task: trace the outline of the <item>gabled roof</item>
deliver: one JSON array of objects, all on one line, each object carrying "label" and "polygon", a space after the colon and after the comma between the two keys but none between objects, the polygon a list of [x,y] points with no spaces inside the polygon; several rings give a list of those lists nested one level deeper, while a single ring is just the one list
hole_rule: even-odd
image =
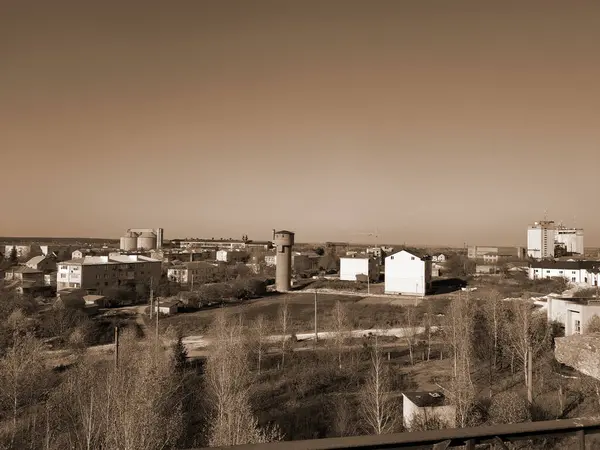
[{"label": "gabled roof", "polygon": [[404,252],[410,255],[420,259],[423,260],[430,260],[431,256],[427,254],[421,254],[420,252],[416,252],[410,251],[403,249],[404,250],[400,250],[397,252],[387,256],[386,259],[401,253]]}]

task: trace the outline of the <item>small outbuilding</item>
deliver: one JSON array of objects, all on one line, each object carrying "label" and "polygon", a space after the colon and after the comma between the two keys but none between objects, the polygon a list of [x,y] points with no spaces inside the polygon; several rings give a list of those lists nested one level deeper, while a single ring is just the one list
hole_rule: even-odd
[{"label": "small outbuilding", "polygon": [[406,392],[402,394],[403,398],[403,424],[405,428],[410,430],[413,425],[415,425],[415,421],[423,422],[438,421],[450,428],[454,428],[456,420],[455,417],[456,411],[454,406],[450,404],[442,392],[436,391],[424,391],[422,392]]}]

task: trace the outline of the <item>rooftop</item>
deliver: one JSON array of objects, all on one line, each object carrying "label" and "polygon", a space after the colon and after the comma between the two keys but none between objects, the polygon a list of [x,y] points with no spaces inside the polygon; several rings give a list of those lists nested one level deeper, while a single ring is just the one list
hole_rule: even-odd
[{"label": "rooftop", "polygon": [[530,267],[536,269],[555,269],[578,270],[584,269],[587,270],[592,270],[597,267],[600,271],[600,261],[594,260],[543,260],[530,263]]},{"label": "rooftop", "polygon": [[136,263],[155,262],[159,263],[162,261],[140,255],[112,255],[110,256],[86,256],[83,258],[78,258],[60,263],[62,265],[98,265],[113,264]]},{"label": "rooftop", "polygon": [[422,392],[404,392],[403,395],[409,399],[414,404],[419,407],[431,407],[446,406],[446,399],[443,393],[436,391],[424,391]]}]

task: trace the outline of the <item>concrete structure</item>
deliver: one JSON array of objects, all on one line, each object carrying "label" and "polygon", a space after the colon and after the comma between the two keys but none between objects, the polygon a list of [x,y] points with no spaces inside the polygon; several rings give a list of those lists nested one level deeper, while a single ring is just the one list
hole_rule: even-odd
[{"label": "concrete structure", "polygon": [[455,419],[456,411],[454,406],[450,404],[442,392],[435,391],[431,392],[410,392],[402,393],[403,403],[403,425],[409,431],[415,420],[422,424],[433,420],[438,421],[444,424],[444,428],[453,428],[455,425]]},{"label": "concrete structure", "polygon": [[545,220],[543,221],[536,222],[528,227],[527,236],[527,256],[536,259],[548,259],[554,257],[554,250],[556,230],[554,222]]},{"label": "concrete structure", "polygon": [[87,293],[102,295],[112,289],[122,287],[134,287],[140,284],[149,286],[151,282],[157,285],[161,276],[161,261],[138,255],[114,255],[112,256],[89,256],[81,259],[66,261],[58,264],[57,279],[57,290],[71,288],[84,289]]},{"label": "concrete structure", "polygon": [[344,257],[340,258],[340,280],[345,281],[357,281],[357,277],[363,277],[368,276],[371,282],[376,281],[379,277],[379,272],[377,262],[375,259],[368,256],[357,256],[353,257]]},{"label": "concrete structure", "polygon": [[171,245],[183,248],[199,248],[214,249],[237,250],[250,250],[257,249],[268,250],[273,247],[273,243],[270,241],[257,241],[246,239],[236,240],[238,239],[213,239],[199,239],[177,239],[171,240]]},{"label": "concrete structure", "polygon": [[140,249],[143,250],[148,250],[159,249],[163,247],[164,233],[163,228],[132,228],[127,230],[126,234],[120,238],[120,249],[127,252]]},{"label": "concrete structure", "polygon": [[573,368],[584,374],[594,378],[600,381],[600,333],[593,333],[583,335],[577,334],[573,334],[569,336],[555,338],[555,357],[557,361]]},{"label": "concrete structure", "polygon": [[280,292],[285,292],[290,290],[291,284],[292,262],[292,250],[294,243],[294,233],[286,230],[277,231],[273,230],[273,239],[276,249],[276,290]]},{"label": "concrete structure", "polygon": [[483,262],[490,263],[494,263],[501,260],[518,259],[523,259],[525,254],[523,247],[481,246],[469,246],[467,255],[469,259],[483,260]]},{"label": "concrete structure", "polygon": [[248,253],[243,251],[235,250],[225,250],[224,249],[216,251],[216,260],[229,263],[230,262],[241,262],[249,257]]},{"label": "concrete structure", "polygon": [[538,261],[530,264],[529,269],[529,278],[533,280],[545,278],[561,277],[572,283],[584,284],[591,287],[598,285],[600,278],[600,261],[584,260],[570,260],[564,261],[550,260]]},{"label": "concrete structure", "polygon": [[218,265],[200,261],[195,262],[187,262],[175,265],[167,269],[167,276],[169,280],[181,284],[191,284],[192,282],[199,285],[210,282],[219,270]]},{"label": "concrete structure", "polygon": [[158,300],[154,306],[154,312],[158,311],[161,314],[167,315],[171,315],[177,313],[181,302],[177,300]]},{"label": "concrete structure", "polygon": [[555,231],[555,243],[564,245],[564,247],[569,254],[575,254],[584,255],[584,233],[583,229],[573,228],[569,228],[559,225]]},{"label": "concrete structure", "polygon": [[563,298],[548,296],[547,313],[549,321],[556,321],[562,324],[565,328],[565,336],[569,336],[575,334],[585,334],[591,319],[596,315],[600,320],[600,299],[590,298]]},{"label": "concrete structure", "polygon": [[396,294],[418,295],[423,296],[427,294],[431,287],[432,267],[432,260],[427,256],[419,256],[404,250],[403,250],[385,258],[385,293]]}]

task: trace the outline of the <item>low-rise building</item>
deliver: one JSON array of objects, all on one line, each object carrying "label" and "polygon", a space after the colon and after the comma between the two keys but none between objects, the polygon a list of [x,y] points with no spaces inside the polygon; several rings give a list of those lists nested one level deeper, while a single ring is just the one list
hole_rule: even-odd
[{"label": "low-rise building", "polygon": [[432,257],[432,261],[435,262],[442,263],[446,261],[446,257],[444,254],[440,254],[438,255],[433,255]]},{"label": "low-rise building", "polygon": [[425,296],[431,289],[432,267],[432,262],[429,256],[425,255],[419,255],[403,250],[385,258],[385,293],[393,294],[416,295]]},{"label": "low-rise building", "polygon": [[575,334],[585,334],[587,331],[587,327],[593,317],[597,315],[600,319],[600,299],[592,298],[564,298],[548,296],[547,301],[547,313],[549,321],[555,321],[561,324],[565,327],[565,336],[569,336]]},{"label": "low-rise building", "polygon": [[558,277],[564,278],[571,283],[585,284],[591,287],[597,286],[600,279],[600,261],[586,260],[543,260],[534,262],[529,265],[529,278],[533,280],[538,279]]},{"label": "low-rise building", "polygon": [[48,255],[44,255],[36,256],[28,260],[25,264],[25,266],[34,269],[39,270],[46,273],[51,272],[56,270],[56,265],[57,261],[56,257],[52,254]]},{"label": "low-rise building", "polygon": [[4,279],[8,281],[13,281],[26,282],[35,286],[40,286],[44,285],[44,272],[40,270],[25,266],[26,265],[19,265],[6,269],[4,275]]},{"label": "low-rise building", "polygon": [[249,256],[247,252],[236,250],[223,250],[225,249],[216,251],[216,260],[229,263],[230,262],[241,262],[249,258]]},{"label": "low-rise building", "polygon": [[172,299],[166,300],[162,300],[158,299],[154,304],[154,311],[166,315],[171,315],[177,313],[181,305],[180,301]]},{"label": "low-rise building", "polygon": [[265,255],[264,259],[267,266],[272,267],[276,266],[276,255],[274,254],[267,254],[269,255]]},{"label": "low-rise building", "polygon": [[138,255],[114,255],[110,256],[88,256],[83,258],[66,261],[58,264],[57,279],[57,291],[69,288],[83,289],[89,294],[103,295],[113,289],[121,287],[126,288],[136,287],[138,285],[149,285],[153,283],[157,285],[161,276],[161,261]]},{"label": "low-rise building", "polygon": [[340,280],[345,281],[356,281],[362,277],[368,276],[370,281],[376,281],[379,276],[378,266],[376,260],[368,256],[355,256],[351,257],[340,257]]},{"label": "low-rise building", "polygon": [[442,423],[444,427],[451,428],[455,427],[455,417],[456,411],[454,406],[447,399],[442,392],[437,391],[431,392],[427,391],[425,392],[408,392],[402,393],[403,401],[403,424],[405,428],[409,430],[417,423],[421,425],[430,422]]},{"label": "low-rise building", "polygon": [[469,246],[467,255],[469,259],[480,259],[490,263],[497,262],[500,260],[523,259],[525,255],[525,250],[523,247],[493,246]]},{"label": "low-rise building", "polygon": [[168,268],[167,273],[168,280],[181,284],[189,284],[193,283],[202,284],[212,281],[215,275],[220,269],[218,265],[202,261],[195,262],[184,262]]}]

